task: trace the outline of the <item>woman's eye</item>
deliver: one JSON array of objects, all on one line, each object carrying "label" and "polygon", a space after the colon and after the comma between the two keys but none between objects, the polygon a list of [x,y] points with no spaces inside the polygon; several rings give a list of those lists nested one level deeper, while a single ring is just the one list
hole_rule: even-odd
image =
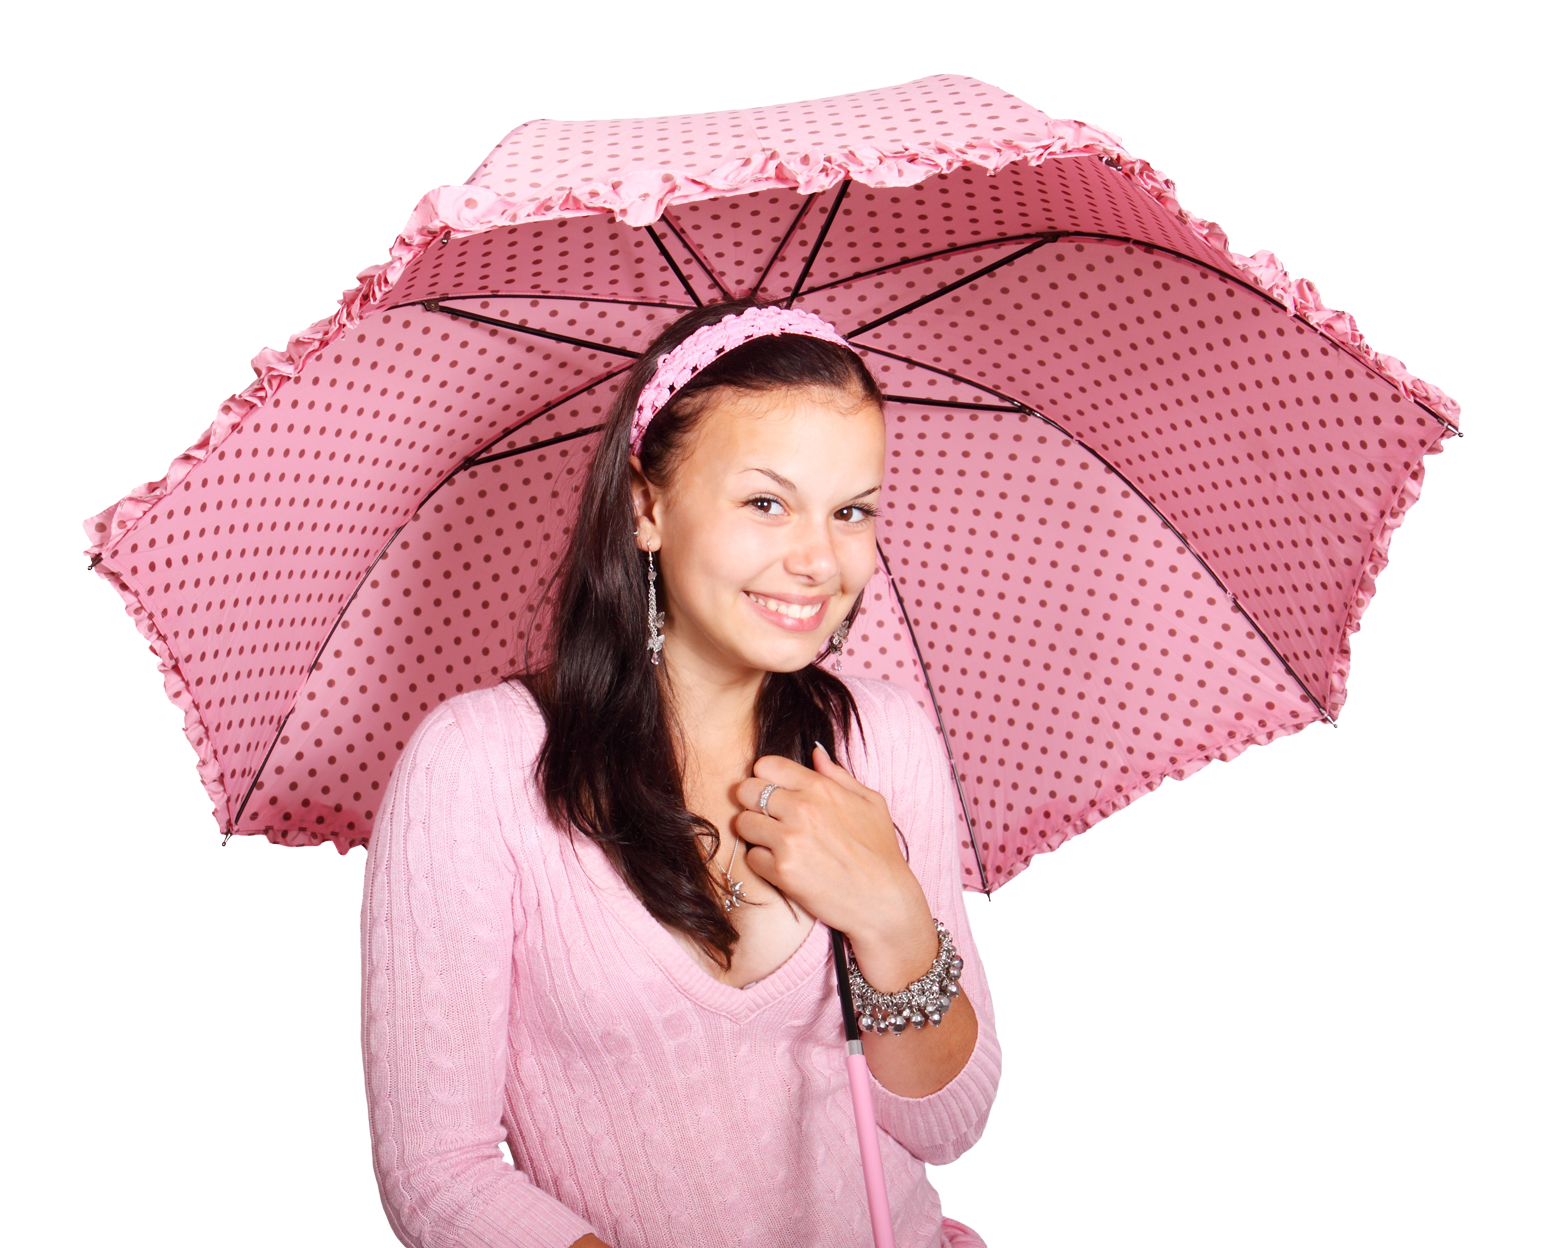
[{"label": "woman's eye", "polygon": [[[868,519],[875,517],[876,511],[871,506],[853,504],[841,508],[835,513],[844,523],[858,527]],[[784,504],[779,500],[770,496],[759,496],[749,500],[747,504],[766,516],[780,514],[769,508],[784,508]]]}]

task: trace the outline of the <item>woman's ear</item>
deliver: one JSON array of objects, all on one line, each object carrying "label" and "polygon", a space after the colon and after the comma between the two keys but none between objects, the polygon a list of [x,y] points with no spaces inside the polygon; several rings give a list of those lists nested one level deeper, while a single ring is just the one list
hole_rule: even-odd
[{"label": "woman's ear", "polygon": [[631,454],[629,458],[630,472],[630,489],[633,512],[633,523],[637,548],[641,550],[659,550],[661,546],[657,515],[660,495],[654,486],[644,477],[638,455]]}]

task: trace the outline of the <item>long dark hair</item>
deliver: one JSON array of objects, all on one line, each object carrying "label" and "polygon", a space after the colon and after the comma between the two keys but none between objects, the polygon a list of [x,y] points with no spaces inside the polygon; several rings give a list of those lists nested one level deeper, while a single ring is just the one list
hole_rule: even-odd
[{"label": "long dark hair", "polygon": [[[675,726],[661,684],[666,669],[649,663],[647,632],[646,554],[635,546],[629,460],[630,425],[639,394],[654,374],[658,359],[696,330],[757,303],[744,299],[693,309],[666,328],[633,366],[610,411],[579,497],[570,541],[557,572],[553,615],[541,666],[509,677],[525,685],[544,715],[547,731],[534,770],[550,819],[597,842],[637,897],[658,921],[689,936],[728,969],[739,934],[727,915],[698,837],[708,834],[720,845],[719,828],[686,808]],[[687,452],[690,437],[718,387],[755,392],[786,388],[830,390],[883,409],[883,397],[864,363],[850,350],[811,336],[760,337],[729,350],[690,379],[651,420],[638,451],[644,477],[659,488],[669,484]],[[754,705],[756,756],[779,755],[807,764],[815,741],[837,758],[836,731],[848,747],[852,723],[861,730],[853,695],[838,678],[812,663],[797,672],[768,672]],[[846,619],[852,621],[862,605],[860,595]]]}]

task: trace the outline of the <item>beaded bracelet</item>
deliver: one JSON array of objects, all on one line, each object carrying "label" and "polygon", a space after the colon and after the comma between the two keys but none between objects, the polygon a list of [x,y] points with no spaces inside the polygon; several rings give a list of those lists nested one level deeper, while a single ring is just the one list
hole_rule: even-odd
[{"label": "beaded bracelet", "polygon": [[862,976],[852,951],[848,958],[848,970],[853,1001],[858,1014],[858,1024],[863,1031],[881,1034],[901,1035],[910,1022],[920,1030],[928,1019],[934,1026],[939,1026],[943,1016],[960,993],[959,980],[963,965],[962,959],[956,954],[949,931],[939,920],[934,920],[939,940],[939,950],[935,961],[924,975],[898,992],[882,995]]}]

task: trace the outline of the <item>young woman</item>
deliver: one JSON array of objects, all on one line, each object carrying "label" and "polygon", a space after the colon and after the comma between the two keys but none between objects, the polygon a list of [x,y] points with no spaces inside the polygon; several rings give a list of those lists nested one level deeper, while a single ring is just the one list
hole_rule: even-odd
[{"label": "young woman", "polygon": [[859,1006],[924,982],[954,947],[963,964],[957,992],[928,1018],[878,1015],[864,1038],[898,1248],[982,1245],[974,1231],[943,1215],[923,1164],[951,1162],[982,1134],[1000,1076],[991,1000],[963,908],[951,772],[928,716],[906,690],[882,680],[828,673],[814,662],[842,646],[876,562],[874,526],[886,456],[883,398],[863,362],[828,323],[811,314],[733,302],[691,311],[667,329],[636,364],[608,419],[577,505],[543,665],[495,686],[454,696],[426,716],[399,759],[369,847],[363,912],[363,1050],[376,1176],[393,1231],[407,1245],[863,1248],[871,1242],[828,928],[847,936]]}]

